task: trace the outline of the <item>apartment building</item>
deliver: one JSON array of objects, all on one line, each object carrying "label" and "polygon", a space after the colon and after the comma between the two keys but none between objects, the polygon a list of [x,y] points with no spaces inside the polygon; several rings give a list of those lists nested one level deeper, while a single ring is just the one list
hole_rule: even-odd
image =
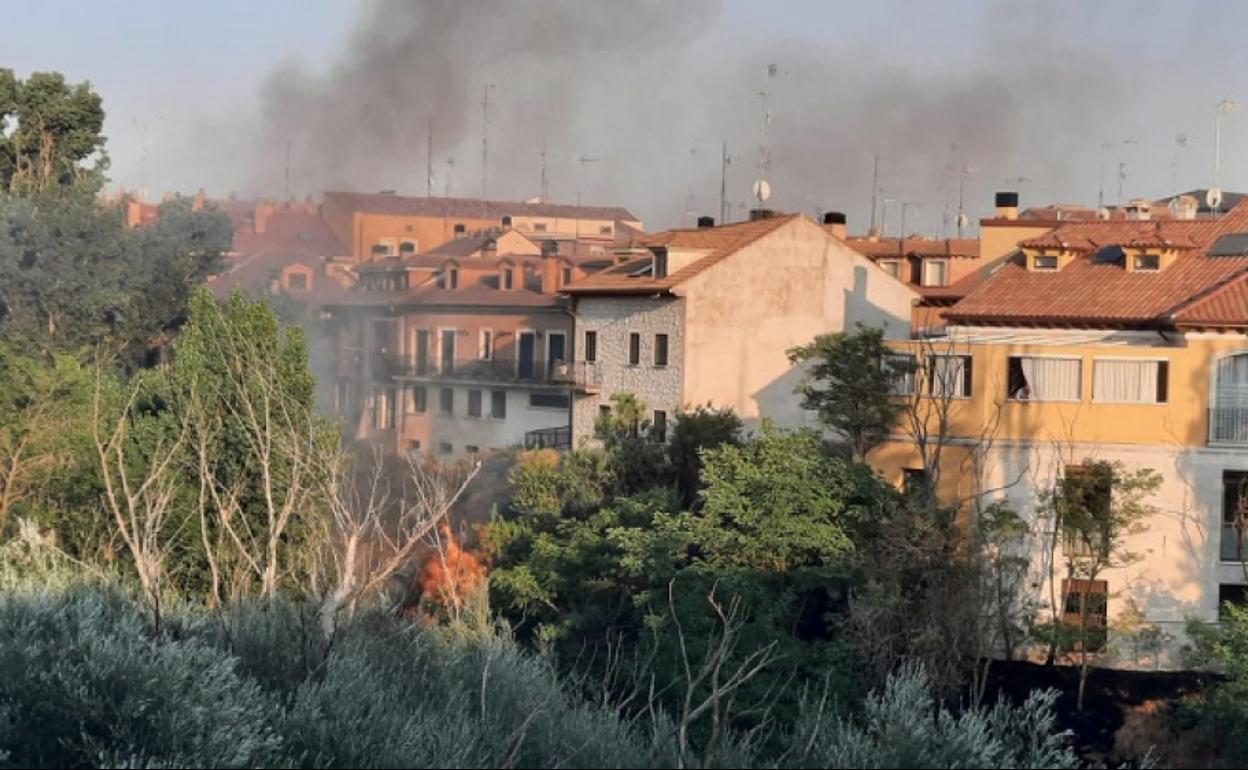
[{"label": "apartment building", "polygon": [[[1001,227],[1024,233],[1011,253],[962,298],[942,311],[945,327],[929,339],[897,345],[918,360],[916,381],[899,385],[918,389],[949,407],[949,439],[940,464],[939,497],[970,509],[975,501],[1003,499],[1035,521],[1036,544],[1048,537],[1035,515],[1040,492],[1078,474],[1088,459],[1120,462],[1129,470],[1149,468],[1161,473],[1165,483],[1151,501],[1159,510],[1128,546],[1141,557],[1136,563],[1109,571],[1095,585],[1064,581],[1052,587],[1038,551],[1031,585],[1037,601],[1047,606],[1050,586],[1063,604],[1090,593],[1104,623],[1119,614],[1131,600],[1172,640],[1161,666],[1175,665],[1186,617],[1216,622],[1222,600],[1245,593],[1244,545],[1237,522],[1248,493],[1248,201],[1224,213],[1202,213],[1193,205],[1162,213],[1147,204],[1093,218],[1067,219],[1040,232],[1021,224]],[[925,461],[913,440],[900,434],[874,452],[870,460],[885,477],[902,486],[908,475],[925,472]]]},{"label": "apartment building", "polygon": [[787,351],[822,334],[849,328],[859,322],[880,327],[892,338],[907,338],[914,291],[885,273],[811,219],[799,214],[783,215],[757,210],[750,221],[715,227],[710,217],[702,217],[697,228],[672,230],[638,240],[632,248],[618,249],[616,265],[570,284],[564,290],[571,298],[578,355],[573,366],[572,444],[592,440],[595,421],[616,393],[632,392],[644,400],[660,433],[680,410],[704,404],[733,408],[750,426],[765,417],[781,425],[797,426],[811,423],[794,391],[803,373],[788,360]]},{"label": "apartment building", "polygon": [[456,238],[430,253],[380,259],[358,267],[359,284],[322,300],[336,350],[333,403],[356,438],[377,443],[390,451],[420,451],[446,459],[519,445],[565,447],[569,445],[571,390],[568,365],[573,356],[572,322],[567,299],[558,293],[572,282],[610,264],[609,260],[564,256],[553,239],[534,246],[527,236],[512,237],[512,230],[499,230]]},{"label": "apartment building", "polygon": [[390,192],[371,194],[343,192],[327,192],[323,194],[322,215],[339,239],[348,246],[357,263],[397,256],[405,249],[413,253],[429,253],[448,242],[473,233],[498,227],[502,223],[521,234],[539,239],[614,242],[618,232],[642,230],[642,222],[624,208],[559,204],[542,201],[512,202],[462,198],[401,196]]}]

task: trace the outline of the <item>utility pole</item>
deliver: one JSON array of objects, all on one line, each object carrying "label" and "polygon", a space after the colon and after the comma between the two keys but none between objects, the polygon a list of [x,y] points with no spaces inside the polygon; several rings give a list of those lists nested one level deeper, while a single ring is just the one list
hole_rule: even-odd
[{"label": "utility pole", "polygon": [[432,198],[433,194],[434,181],[433,136],[433,117],[429,116],[428,121],[427,144],[427,197]]}]

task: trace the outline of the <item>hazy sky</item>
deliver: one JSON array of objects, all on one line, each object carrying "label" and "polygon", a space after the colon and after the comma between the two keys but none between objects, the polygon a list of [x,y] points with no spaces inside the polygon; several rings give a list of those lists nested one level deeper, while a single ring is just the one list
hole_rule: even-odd
[{"label": "hazy sky", "polygon": [[[526,197],[540,192],[540,148],[545,138],[552,198],[628,205],[654,226],[680,224],[690,211],[719,215],[721,140],[733,154],[728,193],[734,218],[744,212],[758,164],[763,88],[771,92],[770,179],[778,209],[847,210],[853,231],[865,229],[870,205],[872,156],[881,153],[881,185],[889,197],[909,201],[907,229],[938,233],[956,208],[957,175],[948,169],[970,166],[966,212],[974,218],[991,208],[991,192],[1020,176],[1024,204],[1058,201],[1095,204],[1103,161],[1107,202],[1117,200],[1119,162],[1125,163],[1124,197],[1159,195],[1211,182],[1214,104],[1224,97],[1248,101],[1248,3],[1070,3],[882,2],[842,4],[823,1],[571,2],[566,0],[434,2],[315,0],[221,0],[205,3],[0,0],[0,65],[19,72],[58,69],[75,81],[89,79],[104,98],[114,185],[134,189],[281,195],[287,146],[291,148],[291,186],[299,196],[331,187],[425,193],[427,120],[435,117],[434,190],[472,196],[481,192],[481,89],[489,81],[491,89],[490,197]],[[1248,189],[1248,117],[1246,110],[1223,120],[1223,188]],[[900,205],[891,204],[888,226],[897,231]]]}]

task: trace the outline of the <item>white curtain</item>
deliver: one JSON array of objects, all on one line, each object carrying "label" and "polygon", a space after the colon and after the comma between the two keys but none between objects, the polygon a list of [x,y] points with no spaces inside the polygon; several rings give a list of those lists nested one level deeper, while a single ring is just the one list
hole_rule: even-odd
[{"label": "white curtain", "polygon": [[1032,358],[1023,357],[1019,360],[1029,389],[1028,399],[1038,401],[1078,401],[1081,396],[1081,359]]},{"label": "white curtain", "polygon": [[933,356],[931,370],[931,394],[936,397],[961,397],[965,393],[966,357],[960,356]]},{"label": "white curtain", "polygon": [[1215,400],[1215,406],[1241,408],[1248,407],[1248,355],[1237,355],[1224,358],[1218,360]]},{"label": "white curtain", "polygon": [[1161,363],[1157,361],[1113,360],[1097,360],[1094,364],[1094,400],[1104,402],[1157,403],[1158,372]]},{"label": "white curtain", "polygon": [[883,363],[885,372],[894,373],[889,392],[893,395],[909,395],[914,393],[914,385],[915,359],[913,355],[896,354],[885,356]]}]

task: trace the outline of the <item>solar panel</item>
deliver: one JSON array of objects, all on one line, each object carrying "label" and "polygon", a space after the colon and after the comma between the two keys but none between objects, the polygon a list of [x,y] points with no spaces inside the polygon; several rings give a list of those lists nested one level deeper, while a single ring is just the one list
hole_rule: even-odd
[{"label": "solar panel", "polygon": [[1248,233],[1233,233],[1222,236],[1213,244],[1208,253],[1209,257],[1235,257],[1248,256]]}]

